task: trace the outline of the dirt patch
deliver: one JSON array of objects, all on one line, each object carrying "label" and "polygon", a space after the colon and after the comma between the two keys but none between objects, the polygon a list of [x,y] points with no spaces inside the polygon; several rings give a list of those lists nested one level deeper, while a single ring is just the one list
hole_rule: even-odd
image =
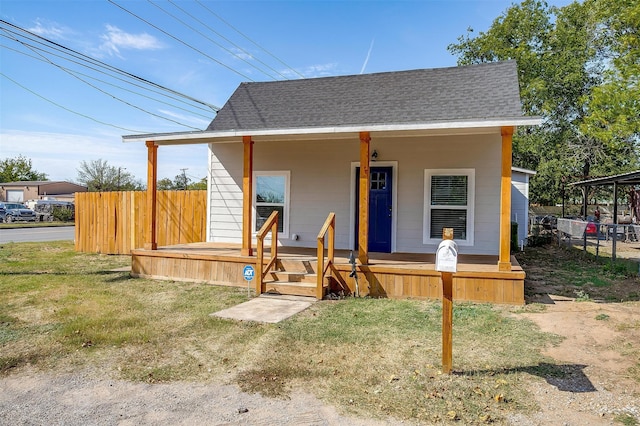
[{"label": "dirt patch", "polygon": [[607,304],[591,302],[577,302],[572,299],[550,295],[550,303],[543,312],[519,314],[535,322],[542,330],[560,335],[565,338],[559,345],[546,349],[545,354],[556,360],[556,370],[547,375],[546,380],[531,384],[530,389],[542,410],[531,417],[517,416],[512,419],[514,424],[528,425],[549,424],[580,425],[590,424],[597,425],[620,424],[625,418],[631,425],[640,420],[640,387],[637,370],[640,366],[640,303],[616,304]]},{"label": "dirt patch", "polygon": [[547,348],[543,354],[555,359],[557,368],[545,376],[546,380],[531,384],[530,389],[542,410],[531,417],[517,416],[512,419],[514,424],[530,425],[547,424],[581,425],[640,424],[640,303],[636,302],[640,294],[640,278],[632,275],[622,275],[623,270],[608,261],[596,260],[591,254],[552,245],[527,250],[517,257],[527,273],[525,290],[530,313],[518,314],[532,320],[541,330],[562,336],[564,340],[556,346]]},{"label": "dirt patch", "polygon": [[24,371],[20,374],[0,379],[0,424],[27,425],[61,424],[68,425],[159,425],[337,425],[371,425],[384,424],[373,420],[354,419],[340,415],[335,408],[328,406],[309,394],[298,392],[288,400],[265,398],[257,394],[242,393],[236,386],[208,383],[192,383],[150,384],[95,378],[95,374],[69,374],[53,375]]}]

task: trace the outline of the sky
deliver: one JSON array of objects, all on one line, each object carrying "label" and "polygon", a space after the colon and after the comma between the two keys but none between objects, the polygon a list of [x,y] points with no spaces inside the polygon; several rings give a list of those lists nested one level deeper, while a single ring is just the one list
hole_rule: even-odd
[{"label": "sky", "polygon": [[[297,0],[293,1],[149,0],[0,0],[0,54],[0,159],[28,157],[36,171],[46,174],[48,179],[76,182],[81,163],[101,160],[132,175],[145,184],[147,151],[143,143],[122,142],[123,135],[204,130],[215,115],[215,107],[221,107],[241,82],[306,78],[456,66],[456,59],[446,48],[473,27],[475,34],[486,30],[513,2],[501,0],[422,0],[406,1]],[[160,146],[158,153],[158,177],[173,179],[184,172],[194,182],[207,176],[207,145],[181,146]],[[548,0],[549,5],[565,6],[570,0]]]}]

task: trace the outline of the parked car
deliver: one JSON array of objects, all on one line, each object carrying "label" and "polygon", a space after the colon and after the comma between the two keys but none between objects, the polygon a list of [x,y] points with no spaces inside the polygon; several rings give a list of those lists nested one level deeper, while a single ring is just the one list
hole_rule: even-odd
[{"label": "parked car", "polygon": [[596,222],[595,218],[592,216],[588,216],[587,219],[587,225],[585,229],[585,233],[587,237],[597,237],[598,235],[598,230],[599,222]]},{"label": "parked car", "polygon": [[3,203],[0,203],[0,223],[1,223],[5,221],[6,213],[6,209]]},{"label": "parked car", "polygon": [[[588,216],[584,219],[587,223],[584,233],[586,237],[590,237],[597,238],[600,240],[606,239],[606,234],[608,226],[597,220],[595,216]],[[611,230],[608,231],[611,232]]]},{"label": "parked car", "polygon": [[20,203],[6,202],[1,203],[6,211],[5,216],[5,222],[24,221],[36,221],[36,214],[33,210],[29,209],[24,205]]}]

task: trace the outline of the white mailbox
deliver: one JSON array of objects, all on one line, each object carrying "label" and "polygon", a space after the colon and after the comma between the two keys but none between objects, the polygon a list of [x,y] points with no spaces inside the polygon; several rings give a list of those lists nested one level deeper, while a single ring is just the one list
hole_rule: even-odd
[{"label": "white mailbox", "polygon": [[452,240],[443,240],[439,245],[436,254],[436,271],[445,272],[452,272],[452,273],[457,271],[457,263],[458,251],[457,244]]}]

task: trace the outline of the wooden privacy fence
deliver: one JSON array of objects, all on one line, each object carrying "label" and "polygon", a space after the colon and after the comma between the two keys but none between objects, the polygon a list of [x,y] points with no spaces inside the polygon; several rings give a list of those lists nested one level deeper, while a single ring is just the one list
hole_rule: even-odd
[{"label": "wooden privacy fence", "polygon": [[[75,204],[75,250],[81,252],[91,252],[107,254],[130,254],[131,250],[144,247],[147,218],[146,203],[147,195],[145,191],[132,191],[130,192],[94,192],[76,193]],[[193,191],[157,191],[157,242],[159,246],[206,241],[206,190],[195,190]]]}]

